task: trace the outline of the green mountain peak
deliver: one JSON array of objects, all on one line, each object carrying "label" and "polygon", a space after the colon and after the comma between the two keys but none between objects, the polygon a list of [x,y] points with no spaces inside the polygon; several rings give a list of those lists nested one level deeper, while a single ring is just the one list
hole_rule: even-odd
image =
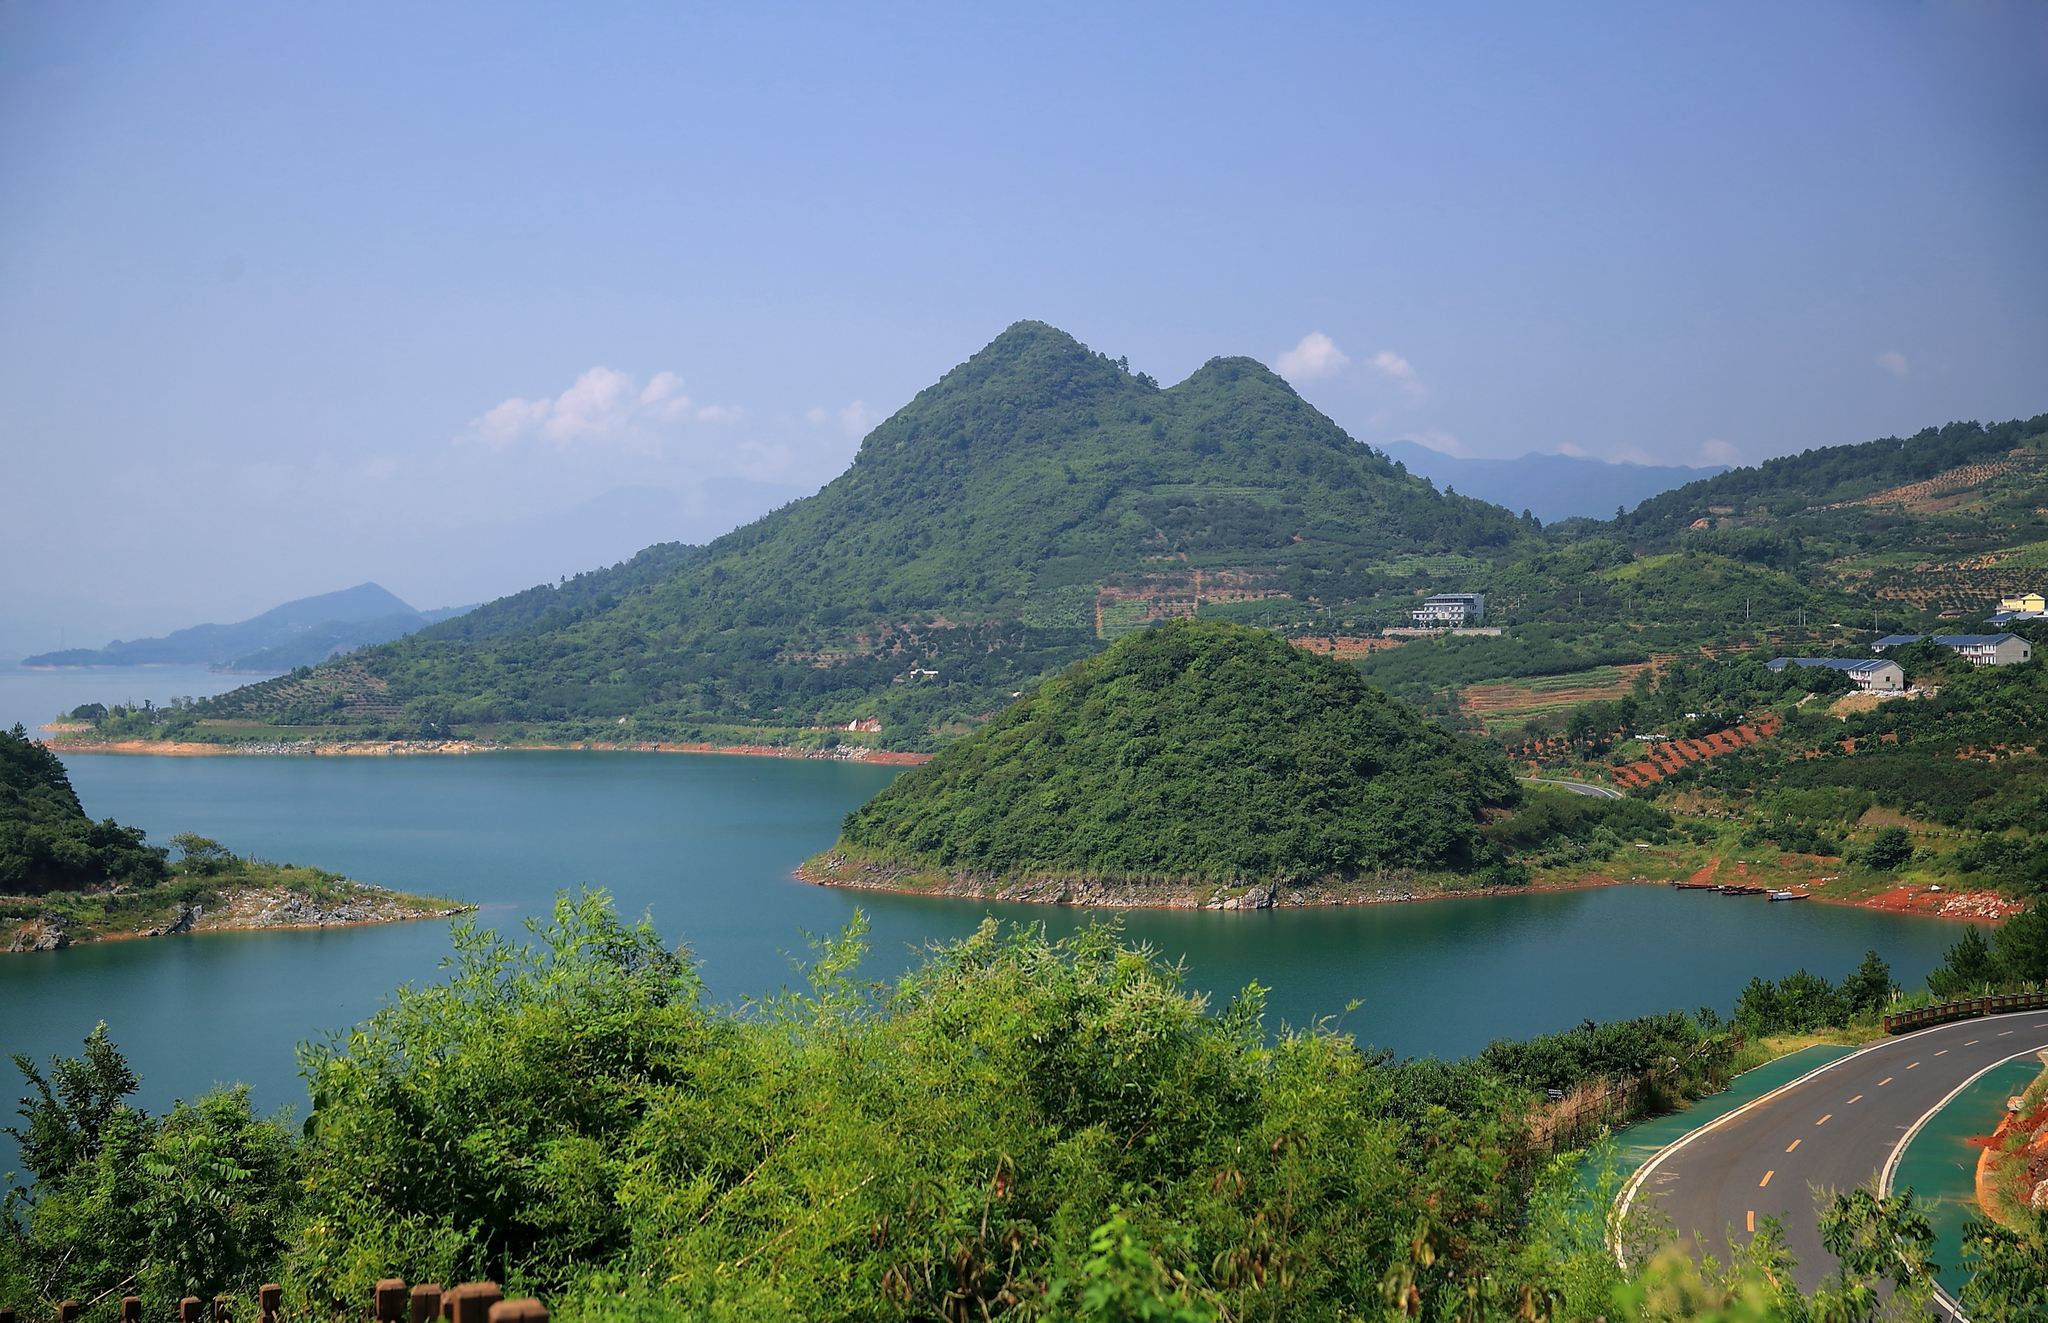
[{"label": "green mountain peak", "polygon": [[524,594],[313,674],[217,699],[200,716],[437,732],[536,723],[552,733],[679,735],[717,725],[817,727],[876,717],[891,745],[926,748],[1003,704],[1011,695],[1150,619],[1213,612],[1268,624],[1302,623],[1329,606],[1431,583],[1431,556],[1462,577],[1475,559],[1500,557],[1531,534],[1502,508],[1441,494],[1353,440],[1266,367],[1248,358],[1218,358],[1167,390],[1044,322],[1017,322],[869,432],[850,468],[819,491],[694,551],[646,553],[625,565]]}]

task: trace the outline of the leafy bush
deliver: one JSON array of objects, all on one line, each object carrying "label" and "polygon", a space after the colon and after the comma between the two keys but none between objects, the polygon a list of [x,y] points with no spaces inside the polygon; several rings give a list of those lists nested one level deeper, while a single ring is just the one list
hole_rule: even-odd
[{"label": "leafy bush", "polygon": [[1882,829],[1856,854],[1855,862],[1877,871],[1894,872],[1911,861],[1914,850],[1911,835],[1903,827],[1891,826]]}]

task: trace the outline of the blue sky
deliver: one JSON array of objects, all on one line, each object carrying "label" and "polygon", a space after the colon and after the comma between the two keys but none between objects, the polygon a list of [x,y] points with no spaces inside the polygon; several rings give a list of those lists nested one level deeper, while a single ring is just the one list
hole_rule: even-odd
[{"label": "blue sky", "polygon": [[283,598],[373,578],[421,606],[478,599],[616,558],[659,536],[700,538],[837,473],[865,430],[1018,317],[1042,318],[1170,383],[1218,353],[1259,356],[1362,441],[1410,438],[1476,455],[1564,449],[1601,457],[1720,463],[2048,407],[2048,7],[2036,4],[1056,6],[13,5],[0,16],[0,490],[0,654],[250,613]]}]

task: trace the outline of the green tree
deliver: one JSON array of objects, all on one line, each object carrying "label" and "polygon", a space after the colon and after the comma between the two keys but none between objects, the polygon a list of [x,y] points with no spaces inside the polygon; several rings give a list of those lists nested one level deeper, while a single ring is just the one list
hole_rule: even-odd
[{"label": "green tree", "polygon": [[1976,992],[1998,982],[1998,966],[1993,957],[1991,947],[1978,927],[1967,927],[1961,938],[1946,953],[1943,964],[1928,974],[1927,982],[1930,989],[1937,997],[1959,997]]},{"label": "green tree", "polygon": [[1831,1323],[1852,1323],[1877,1317],[1883,1299],[1880,1288],[1888,1283],[1892,1291],[1890,1307],[1901,1318],[1924,1318],[1932,1295],[1936,1265],[1929,1259],[1935,1236],[1925,1216],[1917,1209],[1910,1189],[1881,1198],[1865,1187],[1836,1195],[1818,1219],[1822,1244],[1839,1261],[1835,1277],[1816,1296],[1817,1313]]},{"label": "green tree", "polygon": [[1863,1014],[1881,1011],[1890,1001],[1895,990],[1889,966],[1873,948],[1867,951],[1860,965],[1841,985],[1841,995],[1848,1009],[1854,1013]]},{"label": "green tree", "polygon": [[1992,943],[1991,958],[1998,979],[2007,984],[2048,982],[2048,901],[2038,900],[2029,908],[2007,919],[1998,929]]},{"label": "green tree", "polygon": [[1973,1272],[1959,1299],[1969,1317],[1982,1323],[2038,1323],[2048,1315],[2048,1221],[2038,1216],[2024,1232],[2007,1228],[1985,1218],[1973,1217],[1964,1223],[1962,1250],[1965,1263]]},{"label": "green tree", "polygon": [[1892,872],[1902,867],[1911,860],[1913,853],[1912,837],[1903,827],[1889,826],[1881,829],[1857,855],[1857,862],[1877,871]]},{"label": "green tree", "polygon": [[172,837],[172,844],[179,852],[177,867],[182,873],[199,876],[215,876],[227,870],[235,862],[235,856],[220,842],[186,831]]},{"label": "green tree", "polygon": [[126,1100],[139,1088],[139,1078],[110,1038],[103,1020],[87,1036],[80,1058],[52,1057],[47,1075],[22,1053],[11,1058],[31,1090],[16,1109],[24,1124],[6,1129],[18,1142],[23,1166],[40,1182],[55,1180],[96,1160],[114,1117],[129,1109]]}]

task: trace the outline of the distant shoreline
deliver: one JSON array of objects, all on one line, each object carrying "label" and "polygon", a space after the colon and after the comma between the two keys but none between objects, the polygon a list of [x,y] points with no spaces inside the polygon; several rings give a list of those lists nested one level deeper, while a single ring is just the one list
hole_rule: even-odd
[{"label": "distant shoreline", "polygon": [[860,745],[841,745],[830,749],[756,744],[719,745],[706,742],[639,741],[586,741],[529,743],[459,740],[264,741],[232,745],[193,741],[58,739],[50,746],[60,754],[101,754],[170,757],[242,756],[247,757],[377,757],[456,756],[484,753],[560,752],[650,753],[766,757],[910,766],[930,761],[932,754],[876,749]]}]

